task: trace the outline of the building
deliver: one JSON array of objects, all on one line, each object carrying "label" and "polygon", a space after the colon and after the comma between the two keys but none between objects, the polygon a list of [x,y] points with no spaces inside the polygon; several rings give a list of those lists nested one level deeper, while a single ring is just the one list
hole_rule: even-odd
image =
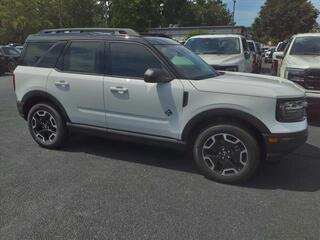
[{"label": "building", "polygon": [[177,40],[182,41],[186,40],[186,36],[191,32],[198,31],[200,31],[206,34],[238,34],[243,35],[247,38],[251,40],[252,36],[247,28],[242,26],[233,26],[229,25],[227,26],[204,26],[182,27],[177,27],[155,28],[151,28],[149,29],[149,33],[156,34],[164,34],[169,36]]}]

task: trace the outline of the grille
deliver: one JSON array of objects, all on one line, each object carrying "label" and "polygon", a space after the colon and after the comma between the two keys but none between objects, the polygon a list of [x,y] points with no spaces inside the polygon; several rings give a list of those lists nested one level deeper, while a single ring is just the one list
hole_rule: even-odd
[{"label": "grille", "polygon": [[305,82],[304,87],[309,90],[320,90],[320,69],[310,69],[312,70],[307,70],[305,73]]}]

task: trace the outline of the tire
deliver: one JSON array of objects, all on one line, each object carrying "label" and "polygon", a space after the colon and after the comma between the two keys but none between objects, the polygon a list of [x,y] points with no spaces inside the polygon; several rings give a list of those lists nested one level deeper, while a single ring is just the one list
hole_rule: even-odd
[{"label": "tire", "polygon": [[46,103],[40,103],[33,106],[29,111],[27,120],[30,133],[34,140],[42,147],[50,149],[56,149],[62,146],[66,139],[67,139],[68,133],[65,121],[59,112],[52,106]]},{"label": "tire", "polygon": [[201,131],[196,138],[193,147],[193,157],[196,164],[203,174],[208,178],[218,182],[232,184],[243,182],[253,176],[260,162],[260,150],[257,141],[249,131],[243,128],[233,124],[224,124],[220,125],[210,126]]},{"label": "tire", "polygon": [[10,73],[13,73],[16,67],[16,64],[14,62],[10,62],[7,64],[7,68]]}]

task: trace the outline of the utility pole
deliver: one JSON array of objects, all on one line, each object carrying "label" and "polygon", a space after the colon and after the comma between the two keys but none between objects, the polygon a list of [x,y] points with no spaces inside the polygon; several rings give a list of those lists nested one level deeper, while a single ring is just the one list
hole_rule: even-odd
[{"label": "utility pole", "polygon": [[233,5],[232,20],[232,33],[234,33],[235,19],[236,4],[236,0],[233,0]]},{"label": "utility pole", "polygon": [[63,26],[62,15],[62,11],[61,0],[58,0],[58,4],[59,18],[59,27],[62,28]]}]

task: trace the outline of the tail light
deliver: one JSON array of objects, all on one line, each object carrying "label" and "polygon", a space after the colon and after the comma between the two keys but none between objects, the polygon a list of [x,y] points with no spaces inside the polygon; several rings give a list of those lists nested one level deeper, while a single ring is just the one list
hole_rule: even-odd
[{"label": "tail light", "polygon": [[14,91],[16,90],[15,76],[15,75],[14,73],[12,78]]}]

